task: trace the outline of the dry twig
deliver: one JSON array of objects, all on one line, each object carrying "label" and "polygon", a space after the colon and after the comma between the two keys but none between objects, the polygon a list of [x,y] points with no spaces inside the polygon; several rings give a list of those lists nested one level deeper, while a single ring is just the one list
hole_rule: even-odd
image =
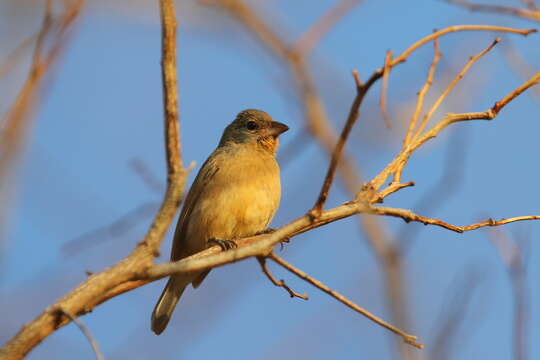
[{"label": "dry twig", "polygon": [[416,341],[417,337],[406,333],[381,319],[351,301],[341,294],[333,290],[324,284],[310,276],[301,270],[295,267],[276,255],[271,253],[268,257],[275,262],[294,274],[346,305],[374,322],[402,337],[403,341],[420,349],[424,348],[424,345]]},{"label": "dry twig", "polygon": [[355,69],[353,74],[356,84],[356,88],[357,94],[352,105],[345,125],[338,141],[332,153],[330,164],[325,177],[318,199],[309,213],[312,217],[317,218],[319,217],[326,201],[327,200],[329,191],[342,153],[346,142],[355,123],[359,116],[359,109],[361,104],[370,85],[366,84],[365,86],[361,84],[358,73]]},{"label": "dry twig", "polygon": [[488,47],[476,55],[469,58],[469,59],[461,71],[441,94],[429,110],[425,115],[417,131],[413,138],[412,142],[418,139],[424,129],[435,112],[444,100],[448,94],[452,91],[456,84],[463,78],[465,74],[470,68],[474,63],[490,51],[497,44],[501,41],[501,38],[496,38]]},{"label": "dry twig", "polygon": [[309,298],[307,294],[300,294],[291,289],[284,281],[285,280],[279,280],[275,279],[268,269],[266,263],[266,258],[258,255],[257,259],[260,265],[263,272],[267,277],[275,286],[280,287],[287,291],[291,298],[297,297],[302,299],[304,300],[308,300]]}]

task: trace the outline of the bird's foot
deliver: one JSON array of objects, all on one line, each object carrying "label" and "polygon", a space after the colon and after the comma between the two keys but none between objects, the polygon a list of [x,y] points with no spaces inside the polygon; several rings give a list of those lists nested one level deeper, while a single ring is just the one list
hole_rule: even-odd
[{"label": "bird's foot", "polygon": [[[270,234],[276,231],[272,228],[268,228],[264,230],[256,233],[255,235]],[[285,243],[289,243],[291,238],[287,237],[281,240],[280,239],[281,250],[283,250],[284,244]]]},{"label": "bird's foot", "polygon": [[224,251],[229,250],[235,248],[237,248],[237,243],[233,240],[232,240],[212,238],[207,241],[207,244],[212,245],[218,245]]}]

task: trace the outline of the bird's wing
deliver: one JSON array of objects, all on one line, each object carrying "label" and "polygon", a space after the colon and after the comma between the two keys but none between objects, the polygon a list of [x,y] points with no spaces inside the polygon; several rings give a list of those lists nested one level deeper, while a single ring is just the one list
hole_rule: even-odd
[{"label": "bird's wing", "polygon": [[190,255],[189,249],[186,249],[185,237],[187,232],[187,227],[191,213],[200,196],[204,193],[207,186],[212,180],[219,170],[215,157],[216,156],[210,156],[204,163],[192,185],[185,200],[183,208],[179,218],[175,232],[171,254],[171,260],[174,261]]}]

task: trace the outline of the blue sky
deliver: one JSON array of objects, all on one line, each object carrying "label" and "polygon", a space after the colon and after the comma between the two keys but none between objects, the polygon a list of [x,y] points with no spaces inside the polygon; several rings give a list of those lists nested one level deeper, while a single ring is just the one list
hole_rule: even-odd
[{"label": "blue sky", "polygon": [[[128,9],[128,1],[96,2],[87,7],[66,53],[55,70],[17,170],[9,228],[0,259],[0,304],[3,309],[0,342],[6,341],[21,325],[86,278],[85,270],[98,271],[123,258],[142,237],[151,217],[143,215],[121,236],[99,234],[84,241],[91,245],[76,253],[66,253],[64,245],[114,221],[140,205],[159,201],[161,194],[145,185],[129,166],[133,158],[141,160],[158,179],[165,180],[160,72],[160,34],[157,5],[140,1]],[[270,269],[297,291],[311,295],[309,301],[291,299],[262,276],[255,260],[251,259],[213,271],[200,289],[187,291],[167,331],[157,338],[149,329],[150,313],[164,283],[159,281],[107,302],[82,319],[98,341],[107,359],[207,359],[217,355],[242,359],[307,359],[394,358],[394,336],[276,266]],[[184,162],[197,161],[196,171],[216,145],[223,128],[243,108],[261,108],[292,128],[282,138],[283,150],[302,128],[303,120],[289,72],[234,21],[217,11],[197,7],[190,1],[179,5],[179,91]],[[441,203],[436,196],[423,215],[441,218],[461,226],[489,216],[498,218],[540,213],[538,122],[539,99],[525,93],[505,108],[494,121],[458,124],[413,155],[403,177],[417,185],[388,198],[387,205],[412,209],[444,173],[448,149],[466,148],[454,167],[460,170],[457,190]],[[464,298],[466,279],[478,277],[456,341],[448,358],[471,359],[508,359],[511,355],[512,294],[507,273],[484,230],[459,235],[439,228],[408,224],[421,229],[404,261],[411,333],[417,334],[429,352],[445,310]],[[341,128],[355,92],[349,71],[356,68],[364,79],[382,64],[387,48],[399,53],[434,29],[451,25],[476,23],[531,28],[539,24],[501,16],[474,14],[438,1],[364,1],[324,37],[309,60],[334,128]],[[376,314],[390,319],[381,271],[355,219],[350,218],[296,237],[280,255]],[[346,149],[367,177],[375,176],[400,148],[403,124],[410,118],[411,104],[424,80],[433,53],[428,45],[391,72],[389,102],[395,130],[385,130],[378,108],[378,85],[369,94]],[[440,119],[444,112],[482,111],[523,82],[507,65],[502,45],[478,62],[433,119]],[[301,216],[313,204],[326,170],[327,156],[313,140],[282,169],[283,199],[273,223],[274,228]],[[335,1],[303,1],[253,2],[285,38],[293,39],[303,33]],[[496,37],[495,33],[454,33],[440,40],[443,56],[429,102],[434,99],[471,56],[486,47]],[[540,346],[532,341],[540,335],[538,302],[540,294],[534,280],[540,273],[538,250],[539,223],[529,222],[504,227],[511,234],[529,234],[527,282],[531,293],[529,348],[531,359],[540,356]],[[82,335],[72,324],[53,334],[29,355],[29,359],[90,359],[94,357]],[[39,10],[16,10],[14,3],[0,4],[14,36],[25,38],[20,23],[33,31],[40,25]],[[503,35],[503,42],[512,42],[534,69],[540,61],[539,36]],[[11,98],[22,78],[15,76],[0,84],[3,99]],[[327,206],[335,206],[350,198],[337,180]],[[400,219],[382,219],[384,226],[395,235],[404,227]],[[1,52],[14,48],[16,40],[2,37]],[[166,255],[170,246],[170,233],[161,248]]]}]

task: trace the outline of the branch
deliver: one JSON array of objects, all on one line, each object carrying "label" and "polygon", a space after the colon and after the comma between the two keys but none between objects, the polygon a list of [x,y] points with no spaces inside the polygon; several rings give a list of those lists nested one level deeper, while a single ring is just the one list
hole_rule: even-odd
[{"label": "branch", "polygon": [[0,349],[0,358],[4,360],[21,359],[51,333],[70,322],[68,318],[58,319],[54,309],[61,309],[77,316],[85,314],[104,301],[110,298],[109,293],[135,280],[136,273],[152,266],[153,260],[158,251],[161,242],[179,207],[188,171],[183,169],[180,157],[180,148],[177,113],[172,107],[177,97],[175,78],[171,73],[176,71],[175,64],[171,59],[175,52],[176,44],[171,34],[174,30],[174,9],[172,0],[161,0],[162,34],[168,40],[163,42],[163,73],[165,104],[165,138],[167,159],[168,179],[167,190],[161,206],[144,238],[128,256],[116,264],[100,273],[90,276],[82,283],[45,310],[27,325],[23,326],[19,332]]},{"label": "branch", "polygon": [[294,274],[341,302],[350,308],[366,317],[376,323],[395,333],[403,338],[404,342],[420,349],[424,348],[424,345],[416,342],[417,337],[406,333],[381,319],[356,304],[337,292],[331,289],[319,281],[311,277],[307,274],[299,269],[288,263],[286,261],[272,253],[268,257],[275,262]]},{"label": "branch", "polygon": [[[31,113],[38,103],[41,89],[44,79],[58,59],[67,42],[69,33],[84,4],[84,0],[75,1],[65,9],[64,13],[57,19],[53,18],[52,9],[52,0],[46,0],[42,25],[37,37],[29,73],[21,89],[6,116],[0,136],[0,181],[5,182],[6,175],[19,151],[25,135],[30,127],[31,119]],[[49,47],[45,49],[45,43],[50,43]]]},{"label": "branch", "polygon": [[514,222],[530,220],[540,220],[540,215],[520,216],[498,220],[494,220],[490,218],[483,221],[464,226],[457,226],[438,219],[421,216],[416,214],[410,210],[397,208],[385,207],[378,207],[372,207],[370,211],[372,214],[396,217],[400,218],[407,222],[419,222],[425,225],[435,225],[455,232],[462,233],[468,231],[475,230],[484,227],[491,227],[498,226]]},{"label": "branch", "polygon": [[[402,166],[404,162],[406,163],[413,152],[429,140],[436,137],[440,132],[448,126],[457,122],[475,120],[491,120],[495,118],[502,109],[518,96],[531,87],[540,82],[540,72],[538,72],[520,86],[511,92],[502,99],[496,102],[494,106],[484,112],[453,114],[448,114],[437,124],[427,131],[420,137],[410,144],[404,149],[378,174],[364,187],[375,192],[381,187],[389,176]],[[381,197],[373,196],[372,202],[379,201]],[[366,192],[362,191],[357,194],[357,198]]]},{"label": "branch", "polygon": [[461,71],[441,94],[437,99],[430,109],[425,115],[412,141],[414,142],[421,134],[425,128],[429,121],[432,116],[446,97],[453,89],[458,82],[463,78],[465,74],[470,68],[474,63],[490,51],[497,44],[501,41],[501,38],[496,38],[488,47],[476,55],[469,58],[469,59]]},{"label": "branch", "polygon": [[284,280],[279,280],[275,279],[268,269],[266,263],[266,258],[259,256],[257,259],[260,265],[263,272],[268,278],[275,286],[284,288],[289,294],[291,298],[297,297],[302,299],[304,300],[308,300],[309,298],[307,294],[302,295],[298,293],[293,290],[288,286],[285,284]]},{"label": "branch", "polygon": [[467,9],[471,11],[486,12],[502,14],[510,15],[518,17],[535,21],[540,21],[540,11],[533,5],[535,4],[530,1],[525,2],[530,9],[517,8],[506,6],[483,4],[475,4],[468,1],[456,0],[445,0],[446,2],[454,4]]},{"label": "branch", "polygon": [[[166,127],[165,131],[166,153],[166,158],[169,177],[182,173],[183,167],[180,145],[180,136],[178,114],[177,75],[176,66],[176,28],[177,28],[175,11],[173,1],[163,0],[159,0],[162,29],[162,57],[161,62],[162,76],[163,94],[165,118]],[[169,182],[175,179],[168,179]]]},{"label": "branch", "polygon": [[352,72],[355,79],[357,94],[352,105],[345,125],[342,131],[339,139],[332,153],[331,161],[324,180],[318,199],[309,213],[312,217],[316,218],[320,216],[322,210],[327,199],[331,184],[332,184],[336,169],[338,164],[346,142],[355,123],[359,116],[359,109],[361,104],[370,85],[363,86],[360,81],[357,70]]},{"label": "branch", "polygon": [[100,350],[98,345],[94,338],[92,336],[90,332],[79,319],[72,314],[68,311],[60,308],[59,312],[67,316],[71,321],[75,323],[89,342],[95,354],[97,360],[104,360],[104,357]]}]

